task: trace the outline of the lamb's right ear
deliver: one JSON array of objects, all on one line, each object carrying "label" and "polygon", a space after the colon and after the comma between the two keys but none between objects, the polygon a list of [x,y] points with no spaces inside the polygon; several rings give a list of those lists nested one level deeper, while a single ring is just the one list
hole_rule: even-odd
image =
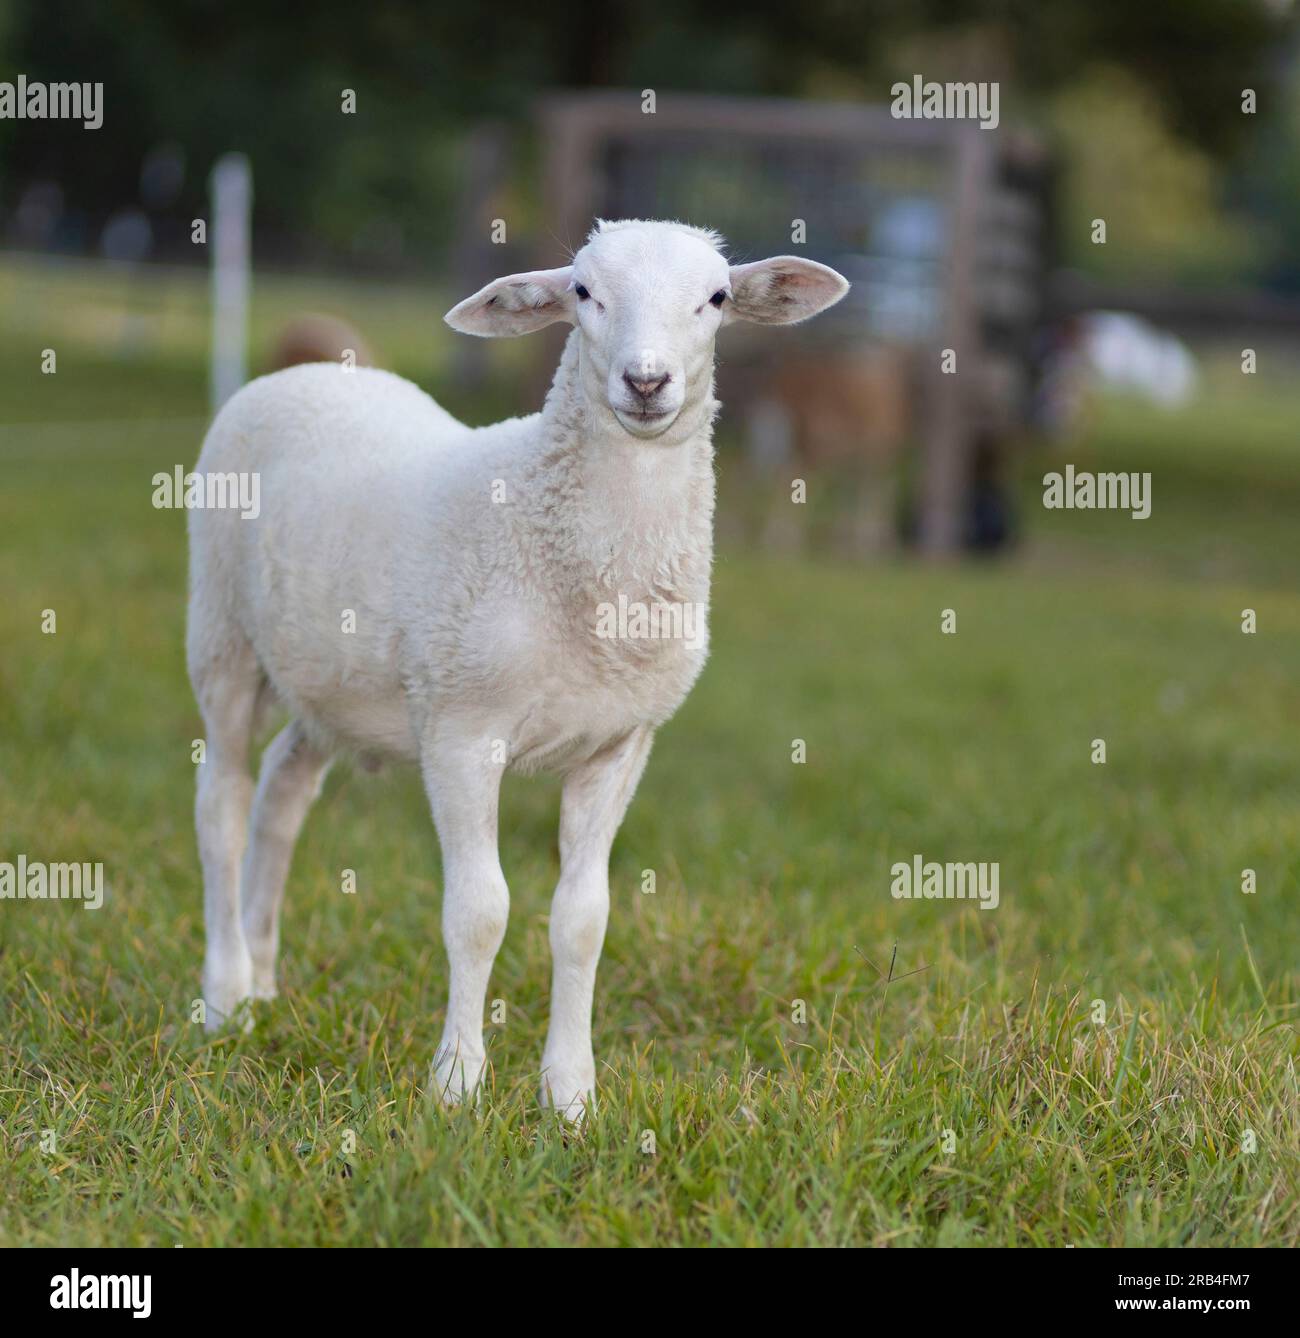
[{"label": "lamb's right ear", "polygon": [[457,331],[481,337],[517,336],[537,330],[558,321],[574,322],[575,296],[571,287],[572,267],[515,274],[497,279],[451,309],[444,317],[445,322]]}]

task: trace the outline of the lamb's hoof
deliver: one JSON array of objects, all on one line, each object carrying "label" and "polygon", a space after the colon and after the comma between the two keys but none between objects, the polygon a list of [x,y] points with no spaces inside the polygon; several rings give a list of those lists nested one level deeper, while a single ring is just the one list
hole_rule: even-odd
[{"label": "lamb's hoof", "polygon": [[581,1071],[561,1065],[544,1067],[540,1092],[541,1106],[554,1110],[569,1124],[580,1125],[584,1122],[594,1102],[595,1094],[594,1071]]},{"label": "lamb's hoof", "polygon": [[253,1030],[253,963],[246,953],[230,962],[210,962],[203,971],[203,1025],[208,1032],[218,1032],[227,1026],[234,1026],[243,1032]]},{"label": "lamb's hoof", "polygon": [[253,1000],[250,995],[235,1002],[225,1009],[219,1009],[208,1003],[204,1025],[206,1033],[213,1035],[223,1031],[232,1031],[244,1034],[250,1034],[254,1028]]},{"label": "lamb's hoof", "polygon": [[479,1104],[483,1079],[486,1069],[486,1060],[483,1054],[468,1054],[462,1049],[440,1048],[432,1068],[430,1079],[430,1092],[442,1106],[455,1107],[468,1103]]},{"label": "lamb's hoof", "polygon": [[270,1001],[278,997],[278,991],[274,966],[261,966],[254,961],[251,980],[251,998],[260,1001]]}]

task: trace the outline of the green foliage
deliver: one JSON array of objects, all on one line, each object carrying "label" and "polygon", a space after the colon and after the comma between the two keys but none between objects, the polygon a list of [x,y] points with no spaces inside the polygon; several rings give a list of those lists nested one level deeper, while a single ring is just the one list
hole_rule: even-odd
[{"label": "green foliage", "polygon": [[[481,5],[412,6],[401,0],[320,0],[308,9],[238,0],[157,4],[150,0],[13,0],[0,15],[0,45],[8,69],[38,79],[101,81],[105,87],[105,125],[91,134],[69,124],[0,122],[0,156],[10,204],[31,181],[57,182],[68,210],[59,245],[91,250],[109,213],[139,203],[140,168],[148,152],[169,143],[183,154],[187,172],[178,199],[154,212],[172,254],[188,254],[178,231],[206,211],[206,178],[217,155],[236,148],[250,154],[255,170],[257,238],[263,259],[431,267],[444,260],[464,176],[455,149],[467,127],[485,118],[501,120],[527,138],[537,96],[556,88],[620,87],[751,95],[828,96],[884,103],[890,82],[917,69],[931,77],[999,77],[1007,99],[1053,94],[1100,66],[1117,66],[1139,82],[1162,124],[1183,142],[1220,158],[1240,147],[1255,125],[1238,111],[1241,87],[1257,87],[1266,101],[1274,82],[1273,56],[1290,29],[1264,0],[1053,0],[908,0],[814,0],[795,6],[754,6],[750,0],[664,0],[651,14],[585,1],[556,10],[520,0]],[[343,89],[356,92],[356,116],[339,110]],[[954,51],[963,59],[945,72]]]},{"label": "green foliage", "polygon": [[[1114,70],[1097,70],[1055,97],[1049,115],[1066,169],[1060,209],[1064,260],[1108,279],[1223,281],[1260,267],[1264,256],[1244,221],[1220,212],[1216,166],[1200,148],[1173,137],[1153,96],[1133,77]],[[1106,242],[1098,245],[1091,236],[1094,219],[1106,222]]]}]

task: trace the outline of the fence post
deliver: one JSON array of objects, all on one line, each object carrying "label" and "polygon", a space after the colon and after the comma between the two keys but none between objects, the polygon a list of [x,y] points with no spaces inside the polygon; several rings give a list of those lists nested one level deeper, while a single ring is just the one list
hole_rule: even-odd
[{"label": "fence post", "polygon": [[252,184],[250,160],[242,153],[226,153],[213,166],[209,184],[212,217],[211,274],[212,328],[210,372],[210,403],[214,414],[247,378],[247,358]]},{"label": "fence post", "polygon": [[[974,432],[974,381],[981,373],[980,327],[976,287],[980,209],[992,178],[993,146],[990,134],[973,127],[954,127],[952,191],[950,197],[947,275],[943,290],[945,295],[938,347],[930,351],[931,363],[921,380],[931,388],[929,421],[923,448],[920,493],[920,548],[926,556],[939,559],[955,554],[960,548]],[[938,365],[942,348],[956,351],[956,372],[944,374]]]}]

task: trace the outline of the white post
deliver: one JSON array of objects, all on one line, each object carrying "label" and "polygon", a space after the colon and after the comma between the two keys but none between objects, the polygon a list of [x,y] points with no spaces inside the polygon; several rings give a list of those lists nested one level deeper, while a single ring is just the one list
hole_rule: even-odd
[{"label": "white post", "polygon": [[211,256],[212,337],[210,373],[211,408],[214,414],[246,380],[248,312],[250,285],[250,234],[252,191],[251,166],[246,155],[228,152],[217,161],[209,178],[212,219]]}]

